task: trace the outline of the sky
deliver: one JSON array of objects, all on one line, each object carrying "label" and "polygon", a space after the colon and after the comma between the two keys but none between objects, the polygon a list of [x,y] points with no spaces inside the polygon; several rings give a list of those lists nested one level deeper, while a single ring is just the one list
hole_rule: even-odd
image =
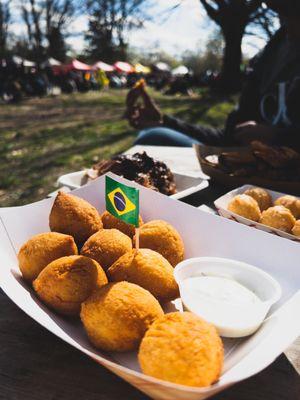
[{"label": "sky", "polygon": [[[188,50],[203,49],[209,37],[213,32],[216,26],[209,19],[202,8],[199,0],[182,0],[181,5],[171,12],[167,12],[180,1],[178,0],[155,0],[151,9],[152,20],[145,22],[144,28],[128,32],[128,39],[130,46],[140,49],[148,49],[146,50],[158,49],[163,50],[172,55],[179,56]],[[243,41],[243,53],[249,57],[253,56],[264,46],[265,41],[256,37],[251,36]],[[85,31],[87,27],[87,17],[81,16],[69,26],[71,31],[80,33]],[[78,52],[84,48],[84,42],[82,37],[79,35],[68,39],[70,45]]]}]

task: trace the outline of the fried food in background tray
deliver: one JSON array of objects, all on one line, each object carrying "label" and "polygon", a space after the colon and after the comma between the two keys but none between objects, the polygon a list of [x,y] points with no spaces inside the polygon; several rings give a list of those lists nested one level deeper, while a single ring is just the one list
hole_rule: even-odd
[{"label": "fried food in background tray", "polygon": [[251,145],[254,155],[258,158],[266,162],[266,163],[274,168],[278,168],[278,169],[290,167],[300,167],[300,154],[290,148],[286,147],[272,147],[258,141],[253,141]]},{"label": "fried food in background tray", "polygon": [[231,198],[226,209],[240,216],[267,226],[300,237],[300,199],[291,195],[283,195],[273,200],[271,194],[265,189],[257,187],[253,187],[248,189],[243,193],[238,194]]},{"label": "fried food in background tray", "polygon": [[148,188],[150,188],[166,195],[171,195],[177,192],[176,186],[172,172],[165,163],[155,160],[148,156],[146,152],[141,153],[136,153],[133,155],[119,155],[109,160],[104,160],[93,166],[93,170],[87,174],[90,179],[94,179],[108,172],[112,172],[129,180],[134,181]]},{"label": "fried food in background tray", "polygon": [[[282,146],[270,146],[258,141],[253,141],[248,153],[241,153],[237,151],[233,152],[225,152],[221,153],[214,162],[211,162],[214,166],[231,175],[237,177],[259,177],[264,176],[264,178],[272,180],[289,181],[298,181],[300,176],[300,154],[290,148]],[[211,157],[206,159],[210,161]]]}]

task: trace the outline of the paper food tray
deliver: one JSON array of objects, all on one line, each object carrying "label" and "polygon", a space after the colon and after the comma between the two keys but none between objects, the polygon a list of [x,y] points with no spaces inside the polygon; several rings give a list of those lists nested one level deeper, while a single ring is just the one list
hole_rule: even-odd
[{"label": "paper food tray", "polygon": [[164,162],[171,170],[174,173],[196,177],[200,177],[203,179],[207,180],[209,177],[203,173],[199,167],[197,156],[195,150],[191,147],[166,146],[146,145],[136,145],[124,151],[124,154],[131,155],[137,153],[141,153],[145,151],[149,156],[156,160]]},{"label": "paper food tray", "polygon": [[[180,199],[186,197],[207,187],[208,186],[208,182],[199,177],[195,177],[187,175],[176,173],[173,172],[176,185],[178,192],[170,197],[176,199]],[[85,171],[79,171],[63,175],[58,179],[58,185],[70,188],[71,190],[79,188],[85,184]]]},{"label": "paper food tray", "polygon": [[[228,210],[228,205],[234,196],[244,193],[247,189],[255,187],[251,185],[245,185],[231,191],[219,198],[214,202],[216,208],[219,214],[224,217],[257,229],[263,230],[263,231],[274,234],[278,236],[298,242],[300,241],[300,237],[298,237],[275,228],[272,228],[257,222],[248,219],[239,215]],[[272,198],[273,202],[278,198],[286,194],[284,193],[273,191],[266,189],[270,194]]]},{"label": "paper food tray", "polygon": [[[284,241],[277,237],[258,230],[250,230],[245,226],[215,215],[208,213],[122,179],[109,173],[113,178],[123,183],[139,187],[141,212],[144,220],[161,218],[173,224],[181,234],[185,243],[186,257],[205,256],[214,256],[231,258],[255,265],[273,275],[281,284],[283,295],[280,301],[271,311],[260,329],[253,335],[247,338],[236,340],[224,340],[226,358],[223,372],[218,382],[207,388],[195,388],[165,382],[142,374],[137,363],[136,353],[102,353],[91,346],[80,323],[68,320],[51,311],[37,299],[32,289],[22,280],[18,267],[16,255],[21,245],[33,235],[49,230],[48,218],[54,199],[48,199],[25,206],[0,209],[0,251],[2,264],[0,270],[0,280],[2,289],[21,309],[47,329],[154,399],[167,400],[198,400],[207,398],[233,384],[256,374],[273,362],[300,334],[300,319],[295,317],[299,314],[300,302],[300,268],[297,268],[299,260],[299,244],[291,241]],[[105,178],[101,177],[95,181],[75,191],[76,195],[87,200],[102,212],[105,206]],[[174,309],[174,305],[170,304],[169,310]]]}]

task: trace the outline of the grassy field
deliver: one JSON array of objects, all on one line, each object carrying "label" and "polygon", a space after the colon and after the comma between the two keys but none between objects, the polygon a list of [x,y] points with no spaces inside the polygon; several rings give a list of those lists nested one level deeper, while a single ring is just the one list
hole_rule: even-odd
[{"label": "grassy field", "polygon": [[[124,110],[124,102],[126,91],[117,91],[80,93],[72,95],[62,95],[56,98],[30,99],[16,105],[0,105],[0,206],[21,205],[44,198],[48,193],[54,190],[57,178],[62,174],[79,170],[90,166],[101,159],[106,158],[123,151],[132,146],[136,133],[122,117]],[[233,99],[227,99],[205,92],[196,98],[167,96],[156,93],[154,95],[162,110],[193,123],[211,124],[215,126],[221,126],[233,106]]]}]

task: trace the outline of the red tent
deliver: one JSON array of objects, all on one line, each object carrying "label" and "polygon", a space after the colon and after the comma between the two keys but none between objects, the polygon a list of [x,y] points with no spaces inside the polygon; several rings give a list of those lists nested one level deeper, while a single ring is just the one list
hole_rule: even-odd
[{"label": "red tent", "polygon": [[130,64],[126,62],[119,61],[115,63],[114,66],[117,71],[125,73],[130,73],[134,72],[134,67],[130,65]]},{"label": "red tent", "polygon": [[69,64],[61,65],[56,68],[65,71],[74,70],[85,71],[89,71],[93,69],[93,67],[80,61],[76,59],[73,59]]},{"label": "red tent", "polygon": [[87,70],[91,70],[92,68],[91,66],[80,61],[76,59],[73,59],[71,63],[72,69],[87,71]]},{"label": "red tent", "polygon": [[106,72],[111,72],[115,70],[114,66],[107,64],[101,61],[98,62],[93,65],[93,69],[99,69]]}]

